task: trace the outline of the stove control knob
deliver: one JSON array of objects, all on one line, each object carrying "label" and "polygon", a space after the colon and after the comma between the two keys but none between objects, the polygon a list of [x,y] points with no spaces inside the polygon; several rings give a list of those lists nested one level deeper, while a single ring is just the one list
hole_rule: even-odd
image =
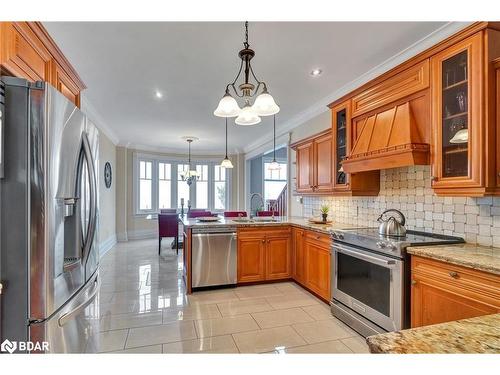
[{"label": "stove control knob", "polygon": [[397,248],[396,247],[394,244],[388,244],[387,247],[389,249],[392,251],[396,251]]},{"label": "stove control knob", "polygon": [[342,234],[338,234],[338,239],[343,240],[344,239],[344,235]]},{"label": "stove control knob", "polygon": [[381,241],[380,241],[376,243],[377,247],[381,249],[385,248],[386,247],[386,243]]},{"label": "stove control knob", "polygon": [[337,233],[333,232],[332,233],[332,237],[335,239],[339,238],[338,237]]}]

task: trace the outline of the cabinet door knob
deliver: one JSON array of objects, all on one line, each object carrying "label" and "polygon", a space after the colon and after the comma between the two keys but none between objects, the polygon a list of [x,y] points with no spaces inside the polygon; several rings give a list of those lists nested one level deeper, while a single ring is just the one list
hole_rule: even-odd
[{"label": "cabinet door knob", "polygon": [[265,239],[264,240],[263,238],[262,243],[265,243]]},{"label": "cabinet door knob", "polygon": [[417,281],[415,280],[411,280],[411,284],[412,286],[417,284]]},{"label": "cabinet door knob", "polygon": [[450,273],[449,271],[449,276],[456,279],[459,278],[459,274],[457,272],[453,271],[451,271]]},{"label": "cabinet door knob", "polygon": [[439,179],[435,176],[431,176],[431,182],[437,181]]},{"label": "cabinet door knob", "polygon": [[267,240],[267,243],[270,243],[270,240]]}]

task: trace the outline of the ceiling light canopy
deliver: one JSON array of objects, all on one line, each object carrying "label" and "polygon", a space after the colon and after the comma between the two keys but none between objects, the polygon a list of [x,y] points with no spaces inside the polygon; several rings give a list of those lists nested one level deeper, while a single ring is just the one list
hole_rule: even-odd
[{"label": "ceiling light canopy", "polygon": [[314,69],[310,72],[310,74],[311,76],[316,77],[322,74],[322,70],[318,68]]},{"label": "ceiling light canopy", "polygon": [[157,90],[155,92],[155,96],[158,100],[159,99],[163,98],[163,93],[161,91]]},{"label": "ceiling light canopy", "polygon": [[[248,22],[245,22],[245,36],[244,49],[238,52],[241,60],[239,71],[234,81],[226,86],[225,93],[213,114],[219,117],[236,117],[235,123],[239,125],[253,125],[261,122],[260,116],[269,116],[278,113],[280,109],[273,97],[269,94],[266,83],[258,79],[253,71],[251,64],[251,60],[255,55],[255,51],[249,48],[248,37]],[[231,94],[231,89],[235,96],[244,100],[245,104],[241,110],[236,100]],[[243,72],[244,76],[244,81],[236,87],[237,82]],[[256,100],[252,106],[250,100],[256,96]],[[253,77],[254,84],[249,80]]]}]

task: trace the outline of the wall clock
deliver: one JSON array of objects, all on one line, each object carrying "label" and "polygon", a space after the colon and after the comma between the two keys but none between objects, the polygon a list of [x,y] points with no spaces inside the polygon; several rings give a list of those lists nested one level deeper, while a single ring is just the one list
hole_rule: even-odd
[{"label": "wall clock", "polygon": [[111,166],[109,162],[107,162],[105,163],[104,172],[104,179],[106,188],[110,188],[111,187],[112,179],[112,171]]}]

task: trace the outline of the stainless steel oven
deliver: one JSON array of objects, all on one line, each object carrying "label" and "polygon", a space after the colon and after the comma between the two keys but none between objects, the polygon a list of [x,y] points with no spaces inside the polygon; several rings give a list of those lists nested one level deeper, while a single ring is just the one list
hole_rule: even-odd
[{"label": "stainless steel oven", "polygon": [[340,315],[343,321],[347,319],[352,327],[362,334],[368,335],[386,331],[395,331],[403,328],[404,314],[404,263],[402,259],[367,250],[341,242],[335,242],[332,246],[332,308],[334,315]]}]

